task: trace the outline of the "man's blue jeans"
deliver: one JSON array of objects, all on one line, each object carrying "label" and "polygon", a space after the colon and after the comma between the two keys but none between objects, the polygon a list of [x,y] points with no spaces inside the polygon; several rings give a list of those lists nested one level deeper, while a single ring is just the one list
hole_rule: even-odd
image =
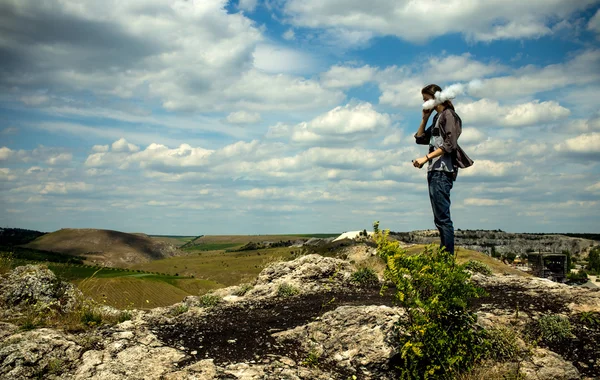
[{"label": "man's blue jeans", "polygon": [[450,194],[453,184],[452,173],[440,171],[429,171],[427,178],[428,180],[429,194],[434,216],[434,222],[440,233],[441,245],[445,247],[448,252],[454,254],[454,230],[450,212]]}]

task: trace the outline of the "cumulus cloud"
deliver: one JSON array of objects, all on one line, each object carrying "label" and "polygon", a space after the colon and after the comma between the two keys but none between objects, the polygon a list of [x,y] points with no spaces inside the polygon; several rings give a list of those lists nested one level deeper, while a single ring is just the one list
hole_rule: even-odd
[{"label": "cumulus cloud", "polygon": [[226,119],[227,123],[238,124],[253,124],[261,121],[261,117],[260,113],[254,112],[241,111],[237,111],[229,114]]},{"label": "cumulus cloud", "polygon": [[288,29],[282,36],[284,39],[290,41],[295,39],[295,33],[293,29]]},{"label": "cumulus cloud", "polygon": [[328,88],[345,88],[358,87],[373,80],[376,72],[376,69],[368,65],[361,67],[349,67],[334,65],[326,72],[321,74],[321,83]]},{"label": "cumulus cloud", "polygon": [[576,137],[568,139],[561,143],[555,144],[554,149],[559,152],[569,154],[573,154],[585,156],[598,155],[600,154],[600,133],[595,132],[591,133],[582,134]]},{"label": "cumulus cloud", "polygon": [[139,151],[139,147],[133,144],[129,143],[123,138],[121,138],[113,143],[111,146],[112,151],[115,152],[135,152]]},{"label": "cumulus cloud", "polygon": [[14,152],[14,151],[7,147],[1,147],[0,150],[0,160],[6,160],[12,156]]},{"label": "cumulus cloud", "polygon": [[513,175],[521,175],[522,168],[522,164],[520,161],[510,162],[502,162],[486,160],[477,160],[474,165],[466,169],[460,171],[459,174],[462,177],[476,177],[480,178],[491,177],[503,177]]},{"label": "cumulus cloud", "polygon": [[554,101],[549,101],[541,102],[536,100],[531,102],[510,106],[502,106],[496,101],[492,101],[488,99],[482,99],[478,101],[470,103],[457,103],[457,112],[460,114],[464,124],[472,124],[486,126],[495,126],[516,127],[529,126],[544,123],[551,122],[565,118],[570,115],[570,110],[560,105]]},{"label": "cumulus cloud", "polygon": [[70,153],[60,153],[60,154],[53,156],[49,157],[46,161],[47,164],[52,165],[58,165],[70,162],[74,156]]},{"label": "cumulus cloud", "polygon": [[[7,27],[2,31],[6,42],[3,46],[4,66],[0,78],[0,85],[28,92],[21,100],[32,105],[40,105],[48,95],[30,95],[42,87],[50,93],[61,91],[83,91],[102,96],[106,95],[124,98],[147,96],[157,99],[165,109],[172,111],[193,111],[245,109],[305,109],[320,104],[332,106],[342,98],[343,94],[321,88],[318,82],[290,76],[281,76],[255,72],[254,64],[271,72],[287,71],[289,65],[295,70],[311,69],[312,61],[310,56],[290,49],[267,50],[263,44],[263,35],[253,22],[242,13],[229,14],[226,9],[227,0],[176,0],[147,3],[108,1],[75,3],[71,1],[52,0],[41,6],[34,0],[4,3],[1,22]],[[249,1],[240,5],[249,10],[255,2]],[[273,67],[277,62],[286,62],[285,66]],[[269,62],[274,53],[277,59]],[[37,25],[30,29],[25,25]]]},{"label": "cumulus cloud", "polygon": [[256,9],[258,1],[256,0],[240,0],[239,3],[238,7],[243,10],[250,12],[252,12]]},{"label": "cumulus cloud", "polygon": [[[574,13],[594,4],[594,0],[586,0],[575,2],[566,2],[558,0],[534,0],[526,2],[511,0],[500,5],[483,0],[472,1],[468,7],[458,0],[447,1],[443,3],[383,0],[378,2],[376,6],[359,1],[319,0],[290,0],[283,5],[283,11],[294,25],[312,28],[340,28],[360,32],[370,32],[377,35],[393,35],[411,42],[420,42],[449,33],[462,33],[466,38],[479,41],[489,41],[503,39],[515,39],[534,38],[551,33],[549,20],[559,20],[567,18]],[[432,14],[444,14],[432,23]]]},{"label": "cumulus cloud", "polygon": [[291,129],[291,141],[299,143],[314,143],[320,141],[349,141],[363,138],[367,134],[375,134],[387,130],[391,125],[391,119],[389,115],[377,112],[370,103],[361,103],[354,105],[339,106],[322,115],[317,117],[309,122],[300,123]]}]

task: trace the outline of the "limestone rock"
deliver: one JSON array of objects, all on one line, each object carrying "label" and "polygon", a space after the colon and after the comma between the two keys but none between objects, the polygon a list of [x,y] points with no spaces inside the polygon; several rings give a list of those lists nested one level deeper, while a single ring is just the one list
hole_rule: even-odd
[{"label": "limestone rock", "polygon": [[0,347],[0,378],[13,379],[29,379],[43,374],[48,378],[52,378],[70,370],[74,362],[79,359],[83,348],[74,342],[74,337],[52,329],[39,329],[13,335],[5,340]]},{"label": "limestone rock", "polygon": [[385,306],[343,306],[324,314],[320,320],[286,331],[272,335],[280,342],[292,341],[301,346],[304,351],[308,352],[312,351],[319,359],[333,363],[338,367],[351,371],[359,367],[363,377],[381,379],[388,375],[390,359],[395,355],[395,351],[389,343],[393,333],[393,326],[402,315],[401,309]]},{"label": "limestone rock", "polygon": [[322,291],[329,289],[338,288],[348,283],[353,270],[352,265],[348,262],[343,260],[321,256],[316,254],[303,256],[293,261],[274,263],[261,271],[253,288],[247,293],[247,297],[271,296],[275,295],[280,285],[285,284],[291,285],[303,293],[308,293]]},{"label": "limestone rock", "polygon": [[523,362],[521,371],[528,379],[549,380],[573,380],[581,378],[579,373],[575,367],[569,362],[564,360],[560,355],[548,350],[540,348],[536,348],[530,361]]},{"label": "limestone rock", "polygon": [[11,308],[19,308],[26,305],[43,304],[49,306],[53,306],[64,312],[72,309],[81,293],[74,285],[59,280],[52,271],[43,266],[37,265],[27,265],[18,267],[0,278],[0,302]]}]

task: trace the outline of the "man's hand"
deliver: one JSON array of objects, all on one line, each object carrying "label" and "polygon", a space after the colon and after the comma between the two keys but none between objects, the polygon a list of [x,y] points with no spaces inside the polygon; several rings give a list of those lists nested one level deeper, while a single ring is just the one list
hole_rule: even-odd
[{"label": "man's hand", "polygon": [[422,119],[427,120],[429,120],[428,119],[433,111],[433,109],[423,109],[422,112]]},{"label": "man's hand", "polygon": [[412,161],[413,162],[413,166],[420,169],[422,168],[424,164],[428,162],[428,161],[427,157],[421,157],[423,158],[418,158]]}]

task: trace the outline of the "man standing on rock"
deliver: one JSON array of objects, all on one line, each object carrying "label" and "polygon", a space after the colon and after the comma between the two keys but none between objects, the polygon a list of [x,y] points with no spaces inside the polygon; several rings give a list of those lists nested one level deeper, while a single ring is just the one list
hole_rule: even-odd
[{"label": "man standing on rock", "polygon": [[[456,113],[449,96],[445,95],[439,85],[431,84],[421,90],[424,102],[421,122],[415,137],[417,144],[429,145],[429,152],[423,157],[413,160],[413,165],[417,168],[422,168],[425,163],[429,163],[427,173],[429,194],[434,216],[434,222],[440,233],[441,246],[454,255],[454,230],[450,212],[450,192],[457,177],[459,167],[464,168],[471,166],[473,162],[458,145],[457,141],[462,131],[462,121]],[[433,122],[429,128],[425,129],[430,116],[434,108],[437,112],[434,117]]]}]

